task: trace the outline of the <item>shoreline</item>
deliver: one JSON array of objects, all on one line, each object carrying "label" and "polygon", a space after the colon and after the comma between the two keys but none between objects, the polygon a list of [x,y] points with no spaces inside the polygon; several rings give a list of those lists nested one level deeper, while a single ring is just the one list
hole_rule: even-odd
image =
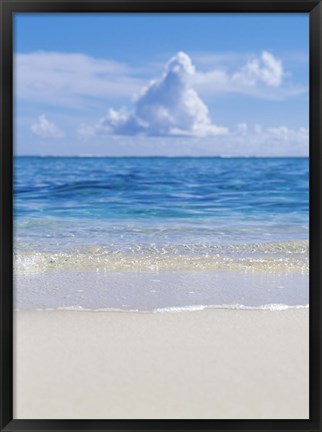
[{"label": "shoreline", "polygon": [[309,308],[273,311],[212,309],[182,313],[136,313],[72,311],[14,311],[14,395],[14,418],[63,418],[93,419],[106,418],[157,418],[276,419],[309,418]]},{"label": "shoreline", "polygon": [[19,312],[34,312],[38,313],[47,312],[75,312],[82,313],[80,312],[93,313],[107,313],[144,314],[148,314],[179,313],[198,312],[203,311],[214,310],[249,311],[264,311],[277,312],[291,310],[299,310],[303,309],[305,310],[310,308],[309,304],[301,305],[273,304],[268,304],[260,306],[248,306],[240,304],[225,304],[223,305],[201,305],[173,306],[150,310],[128,309],[106,308],[101,308],[93,309],[80,306],[76,306],[51,308],[49,307],[41,309],[42,308],[28,309],[24,308],[20,309],[14,309],[14,313]]},{"label": "shoreline", "polygon": [[219,306],[259,308],[268,305],[287,305],[292,306],[307,305],[309,301],[309,278],[307,274],[297,272],[283,273],[263,273],[232,271],[170,271],[118,272],[58,270],[54,271],[34,274],[16,274],[14,279],[15,291],[15,309],[37,309],[80,308],[88,310],[135,310],[144,311],[163,310],[171,308],[191,308],[191,306]]}]

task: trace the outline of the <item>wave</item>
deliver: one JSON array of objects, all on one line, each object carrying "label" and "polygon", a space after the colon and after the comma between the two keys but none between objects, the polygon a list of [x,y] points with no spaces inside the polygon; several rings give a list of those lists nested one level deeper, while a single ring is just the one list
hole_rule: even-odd
[{"label": "wave", "polygon": [[309,241],[292,241],[290,242],[233,245],[227,246],[203,245],[178,245],[174,246],[164,245],[133,245],[122,249],[97,246],[91,246],[79,248],[64,252],[35,252],[31,250],[15,250],[14,270],[18,273],[40,273],[54,270],[69,269],[87,271],[93,270],[98,271],[162,271],[181,270],[200,271],[223,270],[237,270],[255,272],[298,272],[307,273],[309,269]]},{"label": "wave", "polygon": [[[48,311],[62,311],[85,312],[108,312],[137,313],[142,314],[183,312],[193,312],[216,309],[217,310],[233,310],[256,311],[281,311],[299,309],[309,309],[309,304],[301,305],[272,304],[256,306],[249,306],[241,304],[224,304],[222,305],[200,305],[180,306],[176,306],[152,309],[149,311],[145,310],[133,309],[109,308],[99,308],[93,309],[80,306],[74,306],[51,308],[37,308],[32,310],[39,312]],[[22,310],[17,308],[16,311],[18,312]]]}]

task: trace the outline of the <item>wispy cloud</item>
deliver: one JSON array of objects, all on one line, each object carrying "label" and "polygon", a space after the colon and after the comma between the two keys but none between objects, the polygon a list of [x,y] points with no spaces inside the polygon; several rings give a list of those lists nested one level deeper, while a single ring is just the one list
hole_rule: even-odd
[{"label": "wispy cloud", "polygon": [[61,138],[65,136],[65,132],[60,129],[52,122],[50,122],[44,114],[43,114],[38,117],[38,118],[36,122],[31,125],[31,130],[33,134],[38,136],[42,138]]},{"label": "wispy cloud", "polygon": [[85,100],[92,98],[127,97],[140,89],[142,85],[141,80],[131,76],[131,69],[124,64],[112,60],[98,59],[82,54],[38,51],[38,52],[15,55],[15,93],[18,98],[34,102],[38,102],[46,104],[78,108],[85,104]]}]

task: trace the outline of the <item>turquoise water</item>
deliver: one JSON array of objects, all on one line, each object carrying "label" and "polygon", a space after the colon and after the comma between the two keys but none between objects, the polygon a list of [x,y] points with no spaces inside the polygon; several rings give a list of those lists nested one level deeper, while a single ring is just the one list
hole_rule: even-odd
[{"label": "turquoise water", "polygon": [[308,226],[308,159],[210,158],[58,158],[20,157],[15,160],[15,220],[19,238],[36,242],[35,247],[66,247],[66,236],[77,242],[79,232],[82,242],[92,244],[95,234],[94,226],[98,231],[96,240],[121,241],[120,233],[130,235],[124,242],[133,241],[140,244],[156,238],[161,241],[168,239],[167,234],[174,234],[175,240],[186,240],[193,237],[196,242],[206,241],[215,244],[228,243],[232,241],[262,241],[264,236],[274,241],[306,239]]},{"label": "turquoise water", "polygon": [[[108,285],[107,274],[129,272],[140,273],[142,285],[149,290],[149,280],[157,280],[155,273],[166,275],[169,284],[169,271],[198,272],[201,282],[203,272],[208,272],[208,288],[211,292],[209,272],[227,271],[248,273],[250,279],[255,273],[284,274],[301,274],[301,300],[287,300],[292,294],[283,297],[285,304],[303,304],[308,296],[308,196],[309,166],[307,158],[145,158],[15,157],[14,204],[15,252],[16,273],[26,285],[25,275],[36,277],[44,284],[44,276],[56,271],[75,272],[98,272],[100,276],[100,287]],[[181,302],[168,300],[165,307],[175,307]],[[265,305],[274,302],[265,297]],[[23,295],[25,304],[30,300]],[[147,271],[154,274],[147,278]],[[198,303],[204,304],[202,297]]]}]

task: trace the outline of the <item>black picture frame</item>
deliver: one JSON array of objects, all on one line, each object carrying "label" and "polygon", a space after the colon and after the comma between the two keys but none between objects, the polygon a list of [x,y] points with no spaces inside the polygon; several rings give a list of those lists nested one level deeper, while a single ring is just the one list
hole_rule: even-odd
[{"label": "black picture frame", "polygon": [[[93,0],[2,0],[0,4],[1,24],[1,53],[0,142],[0,204],[1,208],[0,225],[0,272],[1,288],[0,293],[1,353],[0,373],[1,381],[0,406],[1,410],[0,423],[0,431],[64,431],[91,430],[96,431],[131,430],[186,431],[191,430],[262,431],[321,431],[321,425],[321,301],[321,237],[322,145],[321,123],[322,119],[322,6],[320,0],[176,0]],[[310,274],[309,278],[310,286],[310,379],[310,418],[306,420],[36,420],[13,420],[13,225],[13,58],[13,14],[22,12],[43,12],[47,13],[68,12],[79,13],[98,12],[173,13],[177,12],[194,13],[206,12],[211,13],[308,13],[310,17],[310,109],[309,128],[310,162],[310,218],[309,222],[310,234]]]}]

